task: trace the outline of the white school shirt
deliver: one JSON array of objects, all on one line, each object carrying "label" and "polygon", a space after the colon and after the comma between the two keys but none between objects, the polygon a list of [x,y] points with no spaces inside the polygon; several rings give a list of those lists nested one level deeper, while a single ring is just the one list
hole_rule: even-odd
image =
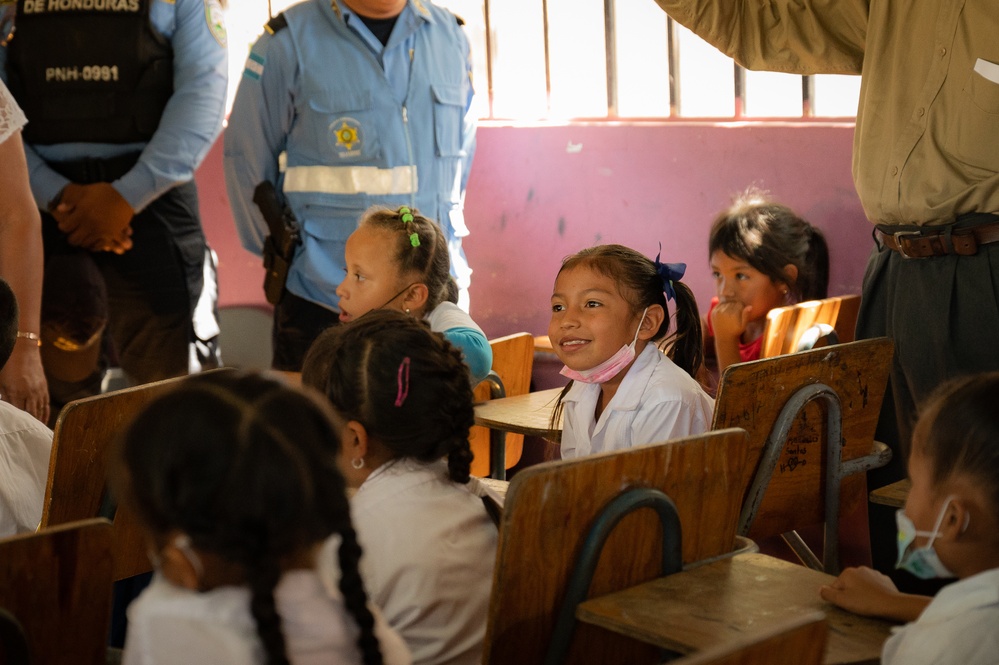
[{"label": "white school shirt", "polygon": [[399,633],[413,654],[414,665],[480,665],[497,544],[497,530],[480,499],[483,492],[474,477],[467,486],[449,480],[446,461],[424,463],[405,457],[382,465],[366,479],[350,502],[353,523],[362,548],[361,569],[371,600],[381,608],[389,625]]},{"label": "white school shirt", "polygon": [[562,460],[608,451],[624,449],[702,433],[710,428],[714,405],[714,401],[697,382],[652,344],[648,344],[635,360],[609,403],[595,423],[594,415],[601,388],[599,384],[589,384],[577,381],[563,398],[563,428],[561,442]]},{"label": "white school shirt", "polygon": [[980,573],[949,585],[940,590],[916,621],[895,629],[883,648],[882,665],[999,665],[999,568]]},{"label": "white school shirt", "polygon": [[40,523],[48,475],[53,433],[46,426],[29,414],[6,402],[0,402],[0,537],[34,531]]},{"label": "white school shirt", "polygon": [[[123,657],[123,665],[265,665],[266,656],[250,611],[250,590],[244,586],[226,586],[203,592],[180,588],[156,573],[151,583],[127,609],[129,623]],[[357,642],[359,630],[330,574],[319,575],[315,570],[294,570],[284,573],[275,591],[275,601],[286,643],[286,649],[291,665],[360,665],[363,660]],[[372,608],[375,618],[375,630],[385,665],[410,665],[411,659],[402,639],[391,630],[376,609]],[[335,570],[338,581],[338,567],[333,562],[326,570]],[[324,556],[331,548],[323,547]]]}]

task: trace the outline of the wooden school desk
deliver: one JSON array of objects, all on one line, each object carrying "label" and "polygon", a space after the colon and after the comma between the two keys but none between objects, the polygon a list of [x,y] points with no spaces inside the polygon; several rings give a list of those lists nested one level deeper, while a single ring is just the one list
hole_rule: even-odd
[{"label": "wooden school desk", "polygon": [[907,478],[871,491],[869,495],[869,500],[873,503],[899,508],[904,507],[908,495],[911,488],[911,480]]},{"label": "wooden school desk", "polygon": [[657,646],[687,654],[742,638],[756,631],[762,631],[808,611],[819,610],[826,614],[829,627],[829,637],[824,660],[826,664],[879,662],[882,645],[889,635],[891,623],[852,614],[823,601],[819,595],[819,587],[833,580],[834,576],[758,553],[744,553],[698,566],[615,593],[591,599],[579,605],[576,613],[577,619]]},{"label": "wooden school desk", "polygon": [[562,388],[552,389],[515,396],[491,400],[475,405],[475,424],[502,431],[546,438],[557,442],[560,438],[560,429],[553,434],[549,431],[549,422],[558,396]]}]

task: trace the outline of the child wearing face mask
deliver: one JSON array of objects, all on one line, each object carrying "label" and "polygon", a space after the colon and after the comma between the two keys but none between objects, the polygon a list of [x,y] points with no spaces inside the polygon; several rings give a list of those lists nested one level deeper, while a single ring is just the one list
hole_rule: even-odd
[{"label": "child wearing face mask", "polygon": [[733,363],[757,360],[760,356],[767,314],[771,309],[801,301],[826,298],[829,268],[828,248],[823,234],[785,206],[769,200],[764,192],[750,188],[714,221],[709,236],[709,260],[718,295],[712,299],[705,322],[705,346],[716,359],[719,373]]},{"label": "child wearing face mask", "polygon": [[[702,433],[710,427],[714,403],[694,378],[704,358],[697,302],[687,286],[680,282],[686,265],[654,262],[634,250],[620,245],[603,245],[582,250],[564,261],[555,281],[548,333],[555,353],[566,366],[561,373],[572,380],[560,396],[552,421],[553,425],[562,414],[561,455],[565,459]],[[676,301],[675,331],[668,335],[671,324],[667,300]]]},{"label": "child wearing face mask", "polygon": [[884,645],[881,662],[888,665],[918,665],[936,663],[983,665],[999,662],[999,559],[999,412],[999,371],[958,379],[940,387],[928,401],[914,430],[908,469],[912,485],[904,508],[897,512],[899,557],[897,566],[925,579],[957,577],[958,581],[943,588],[934,598],[899,593],[889,578],[868,568],[846,569],[834,583],[819,590],[824,599],[856,613],[907,621]]},{"label": "child wearing face mask", "polygon": [[357,229],[347,239],[345,249],[346,276],[336,290],[339,302],[341,322],[350,322],[375,309],[393,309],[426,320],[432,330],[441,333],[462,352],[474,386],[488,374],[492,365],[492,351],[485,334],[466,312],[457,306],[457,285],[450,276],[450,259],[446,240],[438,225],[415,210],[404,206],[394,210],[373,206],[362,216]]}]

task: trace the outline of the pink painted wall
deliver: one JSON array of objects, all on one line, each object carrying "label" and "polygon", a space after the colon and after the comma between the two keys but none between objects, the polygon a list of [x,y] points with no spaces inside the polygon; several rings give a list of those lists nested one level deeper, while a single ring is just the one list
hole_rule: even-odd
[{"label": "pink painted wall", "polygon": [[[700,123],[602,124],[555,126],[482,126],[466,199],[466,218],[472,234],[464,243],[473,269],[472,314],[491,338],[522,330],[538,335],[547,331],[549,295],[561,258],[591,244],[619,242],[654,257],[661,240],[664,260],[688,262],[685,282],[693,289],[703,312],[713,292],[706,256],[708,225],[735,193],[751,184],[763,187],[827,233],[832,260],[830,294],[859,293],[865,261],[871,246],[870,229],[855,193],[850,173],[853,124],[727,124]],[[197,174],[207,234],[220,257],[221,305],[262,303],[260,260],[240,247],[233,228],[222,175],[220,140]]]}]

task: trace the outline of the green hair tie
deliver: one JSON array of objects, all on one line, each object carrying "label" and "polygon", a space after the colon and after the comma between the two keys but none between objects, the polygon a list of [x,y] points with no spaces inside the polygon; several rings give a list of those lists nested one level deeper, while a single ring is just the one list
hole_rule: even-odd
[{"label": "green hair tie", "polygon": [[[401,206],[398,211],[401,220],[404,225],[414,222],[414,217],[409,207]],[[409,240],[413,248],[416,248],[420,246],[420,240],[418,235],[416,232],[409,234]]]}]

